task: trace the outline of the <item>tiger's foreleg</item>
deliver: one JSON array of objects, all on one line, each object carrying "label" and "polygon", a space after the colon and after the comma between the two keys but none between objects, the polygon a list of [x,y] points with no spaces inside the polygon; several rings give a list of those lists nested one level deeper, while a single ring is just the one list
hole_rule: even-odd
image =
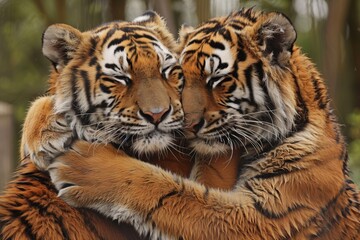
[{"label": "tiger's foreleg", "polygon": [[47,167],[51,160],[60,153],[63,152],[70,143],[73,138],[73,132],[69,125],[69,123],[64,114],[56,114],[53,109],[54,103],[53,96],[44,96],[34,101],[29,109],[24,123],[20,150],[21,157],[30,156],[30,158],[38,168],[43,170]]}]

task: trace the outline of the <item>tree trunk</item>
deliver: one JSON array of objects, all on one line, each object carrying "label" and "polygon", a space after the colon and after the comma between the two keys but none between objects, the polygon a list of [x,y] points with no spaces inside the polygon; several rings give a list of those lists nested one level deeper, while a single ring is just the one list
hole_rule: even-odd
[{"label": "tree trunk", "polygon": [[125,20],[125,11],[126,1],[124,0],[109,0],[109,5],[110,21],[117,20]]},{"label": "tree trunk", "polygon": [[360,26],[360,19],[358,13],[360,6],[359,1],[353,1],[351,3],[348,16],[349,30],[349,34],[350,48],[349,55],[351,55],[350,61],[349,65],[351,66],[349,70],[353,76],[350,90],[354,91],[354,102],[353,100],[354,105],[353,107],[360,110],[360,95],[358,92],[360,88]]},{"label": "tree trunk", "polygon": [[[328,0],[329,8],[329,12],[325,28],[324,47],[324,76],[328,84],[330,92],[330,98],[334,100],[333,103],[336,110],[337,110],[340,117],[340,122],[346,122],[344,118],[349,113],[350,109],[349,103],[351,102],[351,94],[348,90],[349,78],[352,77],[343,73],[347,72],[345,69],[346,65],[344,62],[344,45],[343,41],[347,17],[349,13],[350,0]],[[344,90],[346,94],[342,94]]]},{"label": "tree trunk", "polygon": [[0,160],[0,193],[3,190],[7,182],[9,181],[13,167],[13,138],[14,130],[13,132],[14,123],[13,112],[12,107],[8,104],[1,102],[0,103]]},{"label": "tree trunk", "polygon": [[205,21],[209,20],[211,16],[210,11],[210,0],[197,0],[196,3],[196,9],[198,21],[198,24],[200,24],[204,22]]}]

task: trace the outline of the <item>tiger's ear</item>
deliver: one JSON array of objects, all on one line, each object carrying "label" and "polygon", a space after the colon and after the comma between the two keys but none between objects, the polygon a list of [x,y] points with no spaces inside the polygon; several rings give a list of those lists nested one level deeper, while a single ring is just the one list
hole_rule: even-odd
[{"label": "tiger's ear", "polygon": [[152,30],[156,33],[159,38],[160,41],[168,48],[173,51],[176,47],[176,42],[172,34],[167,27],[165,20],[157,13],[154,11],[146,11],[145,13],[140,16],[135,18],[132,22],[146,27]]},{"label": "tiger's ear", "polygon": [[185,46],[188,42],[190,38],[190,35],[194,32],[194,28],[191,26],[184,24],[183,24],[180,29],[179,32],[178,47],[176,52],[179,54],[181,53]]},{"label": "tiger's ear", "polygon": [[150,27],[155,26],[161,26],[166,28],[166,24],[164,20],[161,18],[159,14],[154,11],[146,11],[146,12],[139,16],[135,18],[132,22],[137,23],[141,25]]},{"label": "tiger's ear", "polygon": [[55,24],[48,27],[43,34],[42,39],[42,49],[43,55],[51,61],[55,68],[59,73],[62,69],[73,57],[74,52],[76,51],[81,41],[82,36],[80,31],[68,25],[64,24]]},{"label": "tiger's ear", "polygon": [[257,39],[259,43],[262,47],[263,54],[269,59],[272,64],[277,64],[281,66],[286,66],[289,60],[292,53],[292,49],[297,36],[296,32],[292,24],[288,18],[284,15],[280,13],[273,12],[265,15],[265,19],[259,27],[257,31]]}]

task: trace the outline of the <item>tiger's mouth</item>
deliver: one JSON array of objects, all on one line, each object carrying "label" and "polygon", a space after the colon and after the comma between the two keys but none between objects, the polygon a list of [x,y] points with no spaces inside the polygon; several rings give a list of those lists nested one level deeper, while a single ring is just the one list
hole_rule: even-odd
[{"label": "tiger's mouth", "polygon": [[229,145],[222,141],[216,140],[210,139],[212,140],[201,138],[197,138],[192,140],[191,140],[189,146],[197,153],[203,155],[213,155],[226,153],[231,150],[231,145]]},{"label": "tiger's mouth", "polygon": [[131,149],[134,153],[141,155],[142,154],[148,154],[166,151],[170,148],[172,144],[174,144],[175,139],[174,134],[170,133],[166,133],[156,130],[155,130],[150,133],[145,135],[135,135],[131,137],[127,143],[127,147]]},{"label": "tiger's mouth", "polygon": [[226,135],[222,133],[217,132],[209,135],[200,134],[189,131],[185,131],[185,137],[189,143],[189,146],[197,153],[203,155],[212,155],[224,153],[228,152],[232,148],[234,144],[234,140],[232,139],[231,135]]},{"label": "tiger's mouth", "polygon": [[136,155],[149,154],[164,152],[170,149],[175,143],[180,136],[177,132],[178,131],[164,132],[156,129],[151,132],[144,134],[132,134],[122,135],[116,139],[112,139],[112,143],[116,145],[117,147],[121,148],[128,149],[128,151],[132,152]]}]

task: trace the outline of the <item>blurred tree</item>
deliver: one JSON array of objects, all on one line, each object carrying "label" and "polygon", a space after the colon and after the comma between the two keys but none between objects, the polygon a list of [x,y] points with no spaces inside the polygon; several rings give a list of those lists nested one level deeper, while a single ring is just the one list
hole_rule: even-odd
[{"label": "blurred tree", "polygon": [[347,15],[348,29],[348,35],[347,37],[350,44],[347,53],[351,56],[350,61],[353,61],[352,67],[350,71],[354,73],[353,81],[349,89],[354,89],[354,101],[351,102],[354,104],[355,109],[360,110],[360,95],[358,92],[360,89],[360,13],[359,15],[360,9],[360,1],[353,0],[350,4],[349,11]]},{"label": "blurred tree", "polygon": [[199,24],[207,20],[211,17],[214,17],[210,15],[210,0],[197,0],[196,2],[196,6],[197,20]]},{"label": "blurred tree", "polygon": [[119,20],[125,20],[125,11],[126,1],[122,0],[108,0],[109,2],[109,7],[110,17],[111,18],[107,19],[108,21]]},{"label": "blurred tree", "polygon": [[[350,64],[352,63],[344,60],[344,45],[346,25],[346,18],[349,12],[350,0],[344,0],[340,1],[336,0],[329,0],[329,13],[324,31],[324,41],[323,48],[324,46],[323,55],[323,70],[324,76],[329,86],[330,94],[336,107],[341,115],[349,114],[351,110],[350,107],[346,107],[346,103],[352,98],[351,93],[345,93],[345,95],[338,89],[344,89],[344,84],[348,85],[350,81],[343,81],[346,79],[351,79],[349,74],[343,74],[347,68],[346,64]],[[339,106],[344,106],[341,108],[337,107]]]}]

